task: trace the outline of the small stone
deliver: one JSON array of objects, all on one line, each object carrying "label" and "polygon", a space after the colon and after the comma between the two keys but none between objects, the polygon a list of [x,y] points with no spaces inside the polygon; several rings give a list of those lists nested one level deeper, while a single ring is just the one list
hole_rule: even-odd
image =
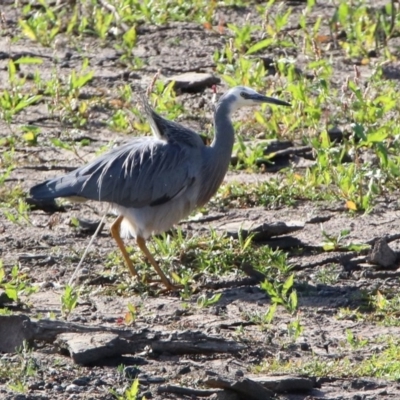
[{"label": "small stone", "polygon": [[300,345],[300,349],[303,351],[309,351],[310,349],[310,345],[306,342],[302,342]]},{"label": "small stone", "polygon": [[59,392],[63,392],[64,390],[64,389],[61,385],[57,385],[57,384],[53,386],[53,391]]},{"label": "small stone", "polygon": [[137,377],[140,372],[141,372],[139,368],[132,366],[128,366],[124,368],[124,376],[127,378],[133,379]]},{"label": "small stone", "polygon": [[89,378],[85,377],[81,377],[74,379],[72,382],[72,384],[74,384],[78,386],[86,386],[89,382]]},{"label": "small stone", "polygon": [[94,385],[92,386],[102,386],[107,385],[107,383],[101,379],[99,378],[98,378],[94,380],[92,384]]},{"label": "small stone", "polygon": [[8,316],[0,316],[0,352],[11,353],[17,351],[17,349],[22,347],[24,341],[31,341],[33,337],[34,328],[30,320],[27,316],[23,315],[12,315]]},{"label": "small stone", "polygon": [[44,381],[40,381],[38,382],[34,382],[27,387],[31,390],[41,390],[43,389],[45,384]]},{"label": "small stone", "polygon": [[152,384],[163,383],[167,380],[166,379],[162,377],[156,377],[158,376],[153,377],[151,376],[147,378],[147,382]]},{"label": "small stone", "polygon": [[239,395],[234,392],[226,390],[227,391],[223,390],[225,391],[220,391],[216,393],[215,393],[208,399],[213,400],[241,400],[241,396],[240,398]]},{"label": "small stone", "polygon": [[168,78],[168,82],[175,81],[174,88],[176,90],[180,90],[184,92],[196,93],[204,91],[208,87],[220,83],[220,78],[217,77],[209,73],[204,73],[189,72],[181,74],[172,76]]},{"label": "small stone", "polygon": [[190,366],[186,366],[182,368],[178,371],[178,374],[183,375],[188,373],[192,371],[191,370]]},{"label": "small stone", "polygon": [[81,391],[80,387],[74,384],[71,384],[67,386],[65,390],[68,393],[77,393]]},{"label": "small stone", "polygon": [[13,395],[12,400],[28,400],[28,398],[23,394],[19,394],[14,396]]},{"label": "small stone", "polygon": [[243,377],[244,375],[243,371],[241,370],[237,370],[235,373],[235,378]]},{"label": "small stone", "polygon": [[389,246],[387,242],[386,238],[379,238],[375,243],[369,254],[369,259],[371,263],[379,265],[385,268],[391,267],[395,265],[397,257],[393,250]]}]

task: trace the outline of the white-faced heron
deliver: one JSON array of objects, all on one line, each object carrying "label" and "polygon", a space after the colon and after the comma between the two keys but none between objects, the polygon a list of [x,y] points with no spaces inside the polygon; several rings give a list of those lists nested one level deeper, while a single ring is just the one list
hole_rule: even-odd
[{"label": "white-faced heron", "polygon": [[262,95],[247,87],[238,86],[227,91],[217,102],[214,115],[215,135],[211,146],[206,146],[200,136],[195,132],[175,122],[166,120],[159,115],[144,100],[144,108],[154,135],[150,137],[139,137],[100,156],[90,163],[66,175],[49,180],[30,188],[30,196],[34,199],[43,201],[58,198],[76,197],[110,203],[119,215],[111,226],[111,234],[117,243],[133,276],[138,275],[130,259],[120,235],[121,223],[136,240],[138,246],[156,270],[168,290],[174,288],[146,246],[146,240],[153,234],[165,232],[182,219],[188,216],[193,210],[206,204],[217,191],[223,180],[229,165],[234,142],[234,131],[230,115],[240,107],[268,103],[277,105],[290,106],[287,102]]}]

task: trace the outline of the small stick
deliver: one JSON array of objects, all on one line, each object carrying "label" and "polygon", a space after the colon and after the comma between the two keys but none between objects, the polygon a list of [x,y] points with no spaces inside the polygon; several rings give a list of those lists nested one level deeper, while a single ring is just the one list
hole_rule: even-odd
[{"label": "small stick", "polygon": [[164,386],[159,386],[157,391],[159,394],[164,393],[178,394],[188,396],[208,397],[215,393],[220,392],[219,390],[201,389],[195,389],[187,387],[184,387],[172,385],[168,385]]},{"label": "small stick", "polygon": [[77,274],[81,269],[82,264],[94,240],[98,234],[104,223],[107,214],[109,210],[110,206],[109,205],[94,233],[90,240],[90,241],[85,250],[80,260],[71,277],[68,283],[71,287],[77,275]]},{"label": "small stick", "polygon": [[151,93],[152,93],[155,83],[157,80],[161,72],[160,68],[153,77],[146,91],[147,98],[148,96],[149,98]]}]

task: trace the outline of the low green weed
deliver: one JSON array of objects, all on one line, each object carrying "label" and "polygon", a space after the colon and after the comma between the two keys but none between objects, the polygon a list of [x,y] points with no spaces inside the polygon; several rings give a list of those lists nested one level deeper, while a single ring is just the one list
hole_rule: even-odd
[{"label": "low green weed", "polygon": [[10,299],[17,303],[21,303],[23,297],[28,297],[32,294],[37,292],[39,288],[31,283],[31,280],[27,274],[21,272],[20,267],[17,265],[13,266],[9,274],[7,274],[4,266],[2,260],[0,260],[0,288],[2,288]]},{"label": "low green weed", "polygon": [[288,361],[281,361],[277,359],[268,360],[259,366],[255,368],[255,372],[262,373],[289,373],[300,374],[313,377],[318,376],[325,377],[330,376],[346,378],[365,377],[370,377],[395,381],[400,379],[400,348],[398,339],[393,337],[382,337],[377,340],[378,343],[385,343],[384,350],[379,350],[371,355],[367,355],[360,360],[360,357],[355,358],[350,355],[335,359],[314,355],[308,359],[296,359],[292,358]]},{"label": "low green weed", "polygon": [[29,389],[28,390],[29,379],[37,375],[39,366],[38,365],[38,361],[34,358],[31,350],[25,341],[22,346],[16,351],[16,355],[12,362],[0,360],[0,381],[1,383],[5,382],[8,389],[14,392],[24,394],[28,393]]},{"label": "low green weed", "polygon": [[217,303],[218,303],[221,298],[222,294],[220,293],[218,293],[211,296],[212,297],[207,297],[207,295],[205,294],[200,295],[197,300],[197,305],[201,308],[206,308],[216,304]]},{"label": "low green weed", "polygon": [[68,317],[73,311],[76,307],[77,306],[80,295],[80,289],[72,286],[70,285],[66,285],[66,286],[63,293],[61,297],[61,312],[63,316],[63,317],[67,319]]},{"label": "low green weed", "polygon": [[[115,396],[116,400],[139,400],[139,380],[135,379],[132,383],[130,387],[126,389],[124,393],[120,395],[114,390],[111,391],[112,395]],[[142,400],[145,400],[145,397],[143,397]]]},{"label": "low green weed", "polygon": [[0,94],[0,117],[9,125],[10,125],[15,115],[28,107],[37,103],[42,99],[42,95],[27,93],[27,91],[24,87],[26,82],[26,78],[19,78],[17,71],[17,64],[32,64],[41,63],[40,59],[29,57],[24,57],[15,62],[11,59],[8,63],[8,83],[9,87],[3,90]]},{"label": "low green weed", "polygon": [[358,244],[352,243],[344,244],[343,242],[350,234],[352,230],[346,229],[342,230],[337,236],[329,234],[324,230],[321,225],[321,231],[323,236],[325,240],[322,244],[323,250],[328,251],[353,251],[360,252],[369,249],[371,245],[365,244]]},{"label": "low green weed", "polygon": [[293,315],[297,311],[298,303],[297,292],[293,289],[294,279],[294,273],[287,278],[285,282],[281,283],[276,281],[271,282],[266,280],[260,285],[262,289],[266,292],[271,299],[272,304],[282,305],[289,313]]}]

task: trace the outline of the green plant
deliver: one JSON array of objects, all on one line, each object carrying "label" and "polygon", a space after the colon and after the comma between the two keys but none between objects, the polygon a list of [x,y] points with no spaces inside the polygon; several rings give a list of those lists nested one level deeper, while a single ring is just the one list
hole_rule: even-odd
[{"label": "green plant", "polygon": [[[135,379],[132,383],[130,387],[126,389],[122,396],[118,394],[117,394],[115,390],[112,390],[111,393],[115,396],[116,400],[138,400],[139,394],[139,380]],[[143,397],[142,400],[145,400],[145,397]]]},{"label": "green plant", "polygon": [[384,349],[378,350],[356,362],[352,359],[351,355],[338,358],[333,360],[314,354],[311,357],[304,360],[296,360],[282,361],[278,359],[268,360],[255,368],[255,372],[270,373],[300,373],[307,376],[330,376],[350,378],[353,377],[373,377],[391,380],[398,380],[400,377],[400,350],[398,338],[390,336],[386,337],[382,336],[377,339],[377,343],[384,344]]},{"label": "green plant", "polygon": [[61,297],[61,312],[64,318],[68,318],[68,317],[76,307],[77,306],[80,294],[80,289],[70,285],[66,285],[66,286],[63,293]]},{"label": "green plant", "polygon": [[264,331],[270,329],[273,320],[276,312],[277,306],[278,303],[274,302],[268,308],[267,312],[263,313],[256,312],[245,315],[245,318],[254,323],[260,326],[261,331]]},{"label": "green plant", "polygon": [[259,286],[270,296],[272,304],[283,305],[289,313],[294,314],[297,310],[298,305],[297,292],[293,289],[294,279],[294,275],[292,274],[287,278],[285,282],[281,283],[274,281],[273,283],[267,280],[266,280]]},{"label": "green plant", "polygon": [[343,230],[336,236],[329,234],[325,231],[321,224],[321,231],[323,236],[325,240],[322,244],[323,250],[328,251],[353,251],[360,252],[369,249],[371,245],[363,244],[356,244],[352,243],[346,244],[342,244],[343,240],[347,238],[350,234],[352,230],[346,229]]},{"label": "green plant", "polygon": [[197,305],[202,308],[204,308],[209,307],[218,303],[221,298],[222,294],[221,293],[217,293],[208,298],[206,294],[204,294],[200,295],[197,299]]},{"label": "green plant", "polygon": [[288,335],[291,340],[296,341],[303,332],[305,327],[301,324],[300,319],[298,314],[296,318],[296,319],[292,321],[287,324]]},{"label": "green plant", "polygon": [[[14,116],[31,105],[35,104],[42,99],[42,95],[37,95],[25,94],[23,89],[25,82],[25,78],[18,78],[16,63],[12,59],[8,63],[8,78],[9,88],[4,90],[0,94],[0,115],[2,119],[4,119],[7,124],[10,125]],[[29,64],[41,62],[41,60],[37,61],[39,59],[28,57],[18,59],[18,64]]]},{"label": "green plant", "polygon": [[30,4],[23,7],[23,13],[26,15],[32,14],[28,19],[19,19],[19,25],[24,35],[33,41],[38,41],[42,46],[48,47],[52,44],[55,38],[60,31],[62,23],[60,16],[53,11],[52,7],[48,6],[46,0],[38,0],[38,2],[44,11],[32,13],[32,9]]},{"label": "green plant", "polygon": [[135,321],[136,321],[138,312],[137,307],[130,303],[128,303],[127,306],[128,310],[125,315],[124,318],[124,323],[128,326],[132,325]]},{"label": "green plant", "polygon": [[0,260],[0,287],[4,290],[6,294],[9,298],[17,303],[21,303],[21,296],[29,297],[32,294],[38,291],[40,287],[32,285],[29,277],[24,273],[22,273],[17,265],[13,266],[9,274],[6,273],[2,260]]},{"label": "green plant", "polygon": [[8,389],[14,392],[21,393],[28,393],[28,381],[30,377],[37,375],[38,365],[37,360],[33,357],[32,352],[25,340],[22,346],[16,350],[16,358],[13,363],[0,361],[0,380],[6,379]]},{"label": "green plant", "polygon": [[400,296],[397,292],[395,293],[389,293],[385,294],[378,290],[376,294],[370,296],[370,304],[374,311],[371,317],[375,321],[377,321],[386,326],[399,326],[400,322],[398,317],[400,310]]},{"label": "green plant", "polygon": [[13,190],[9,195],[9,199],[10,203],[0,203],[0,207],[2,208],[2,211],[6,218],[11,222],[19,225],[23,225],[30,224],[29,215],[30,208],[28,204],[22,199],[17,197],[22,195],[19,190]]},{"label": "green plant", "polygon": [[365,347],[369,343],[368,339],[363,339],[363,338],[359,336],[355,336],[353,332],[349,329],[346,329],[346,339],[349,345],[354,349],[361,348]]}]

